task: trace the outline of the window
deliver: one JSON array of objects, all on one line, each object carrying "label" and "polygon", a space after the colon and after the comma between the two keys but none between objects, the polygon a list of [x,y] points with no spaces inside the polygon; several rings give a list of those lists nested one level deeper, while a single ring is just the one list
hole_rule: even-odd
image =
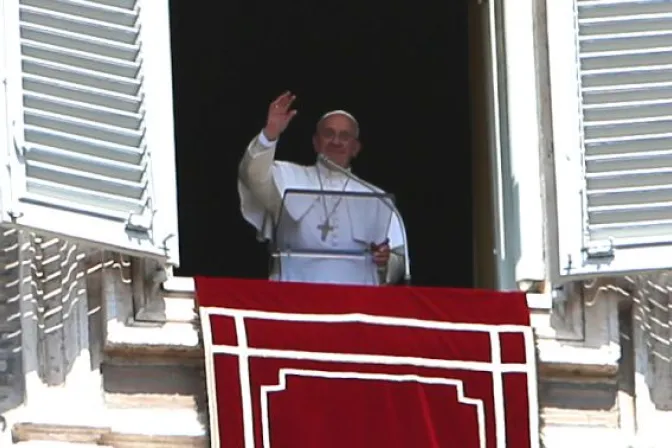
[{"label": "window", "polygon": [[557,282],[588,276],[621,274],[629,272],[672,268],[672,81],[672,2],[641,2],[573,0],[548,2],[548,26],[554,145],[551,163],[555,174],[557,203],[550,213],[557,226],[557,245],[552,258],[554,275]]},{"label": "window", "polygon": [[104,246],[109,249],[178,264],[177,208],[173,133],[170,34],[167,1],[118,0],[114,1],[82,2],[71,0],[10,0],[4,2],[4,18],[0,36],[5,86],[1,93],[0,137],[8,149],[0,154],[5,170],[0,177],[0,224],[22,228]]}]

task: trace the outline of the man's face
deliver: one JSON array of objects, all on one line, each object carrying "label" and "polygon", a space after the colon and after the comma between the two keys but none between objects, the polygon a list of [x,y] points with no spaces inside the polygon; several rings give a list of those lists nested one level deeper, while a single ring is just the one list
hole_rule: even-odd
[{"label": "man's face", "polygon": [[356,156],[360,149],[360,144],[357,137],[357,129],[355,124],[348,117],[341,115],[332,115],[323,120],[318,125],[316,133],[313,139],[314,148],[317,153],[322,154],[334,163],[344,168],[348,168],[352,159]]}]

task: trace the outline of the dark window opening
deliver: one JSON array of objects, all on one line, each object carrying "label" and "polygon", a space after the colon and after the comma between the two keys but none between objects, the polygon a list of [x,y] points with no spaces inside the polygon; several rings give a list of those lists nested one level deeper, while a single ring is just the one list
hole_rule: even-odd
[{"label": "dark window opening", "polygon": [[268,102],[287,88],[296,93],[299,113],[281,139],[277,158],[307,164],[314,163],[311,139],[318,116],[331,109],[347,109],[360,120],[363,149],[354,166],[355,173],[394,194],[407,226],[414,285],[473,287],[472,198],[469,103],[467,3],[438,1],[377,3],[351,0],[332,4],[312,1],[267,2],[234,0],[212,11],[185,1],[172,0],[171,13],[178,177],[181,265],[176,274],[264,278],[267,274],[267,249],[255,240],[255,231],[241,218],[236,183],[237,165],[249,141],[263,128]]}]

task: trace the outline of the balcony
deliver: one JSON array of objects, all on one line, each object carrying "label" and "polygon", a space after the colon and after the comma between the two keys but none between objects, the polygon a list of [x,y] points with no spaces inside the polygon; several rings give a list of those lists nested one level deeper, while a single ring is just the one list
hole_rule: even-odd
[{"label": "balcony", "polygon": [[[194,280],[186,278],[167,278],[149,262],[126,258],[112,253],[83,251],[63,241],[8,231],[4,236],[1,279],[3,284],[2,307],[6,317],[1,328],[3,335],[3,398],[0,402],[7,425],[2,437],[17,443],[59,441],[118,447],[136,446],[208,447],[204,363],[194,299]],[[622,426],[629,396],[618,388],[621,358],[618,301],[602,297],[587,306],[588,291],[568,291],[566,301],[543,294],[528,294],[532,321],[537,337],[538,347],[542,420],[550,434],[559,427],[575,427],[578,431],[593,427],[608,436]]]}]

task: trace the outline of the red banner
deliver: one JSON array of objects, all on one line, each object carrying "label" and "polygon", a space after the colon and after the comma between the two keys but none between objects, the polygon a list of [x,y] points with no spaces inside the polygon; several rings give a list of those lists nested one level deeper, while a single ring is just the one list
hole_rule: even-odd
[{"label": "red banner", "polygon": [[403,287],[367,287],[285,283],[236,279],[196,278],[196,283],[205,347],[212,446],[226,448],[422,448],[456,447],[463,448],[535,448],[539,446],[534,343],[524,294],[437,288]]}]

